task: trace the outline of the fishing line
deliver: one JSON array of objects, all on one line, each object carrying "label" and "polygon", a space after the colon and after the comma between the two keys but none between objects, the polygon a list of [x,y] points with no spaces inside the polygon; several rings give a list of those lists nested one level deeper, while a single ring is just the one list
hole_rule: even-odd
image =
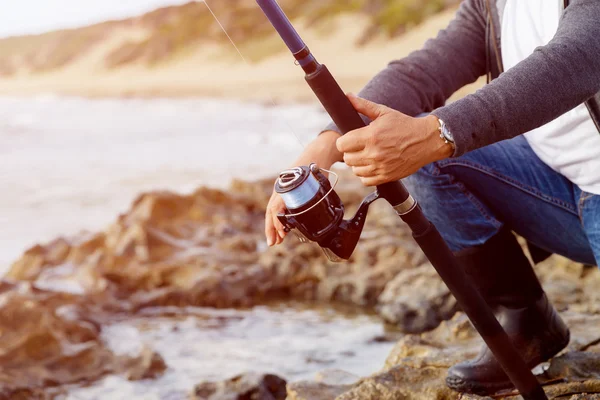
[{"label": "fishing line", "polygon": [[[203,0],[204,3],[211,14],[219,26],[239,55],[240,57],[246,65],[246,66],[251,67],[251,65],[244,56],[241,51],[227,31],[216,15],[211,8],[206,0]],[[281,118],[289,130],[294,136],[304,150],[305,147],[303,143],[300,138],[285,118]],[[271,95],[267,93],[267,96],[274,107],[277,108],[278,106],[274,99]]]}]

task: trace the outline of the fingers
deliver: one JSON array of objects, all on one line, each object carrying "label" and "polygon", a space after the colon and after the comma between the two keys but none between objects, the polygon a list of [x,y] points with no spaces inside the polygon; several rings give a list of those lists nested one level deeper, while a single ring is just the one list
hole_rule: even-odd
[{"label": "fingers", "polygon": [[372,120],[374,120],[378,118],[388,110],[388,108],[384,106],[356,96],[353,94],[348,94],[347,96],[350,101],[355,109],[360,113],[366,116]]},{"label": "fingers", "polygon": [[351,152],[355,152],[363,150],[365,148],[368,138],[368,131],[366,128],[362,128],[349,132],[343,136],[337,139],[336,144],[337,149],[342,153]]},{"label": "fingers", "polygon": [[277,217],[277,213],[285,213],[285,206],[282,199],[277,194],[273,194],[267,208],[265,216],[265,234],[268,246],[276,245],[281,243],[287,234],[282,223],[281,223]]},{"label": "fingers", "polygon": [[288,234],[285,231],[283,224],[281,223],[277,217],[277,214],[280,213],[284,212],[286,210],[280,210],[278,211],[273,213],[273,222],[276,232],[276,238],[275,244],[278,245],[282,243],[284,238]]},{"label": "fingers", "polygon": [[[347,133],[341,137],[337,139],[336,144],[337,149],[342,153],[363,151],[368,144],[371,138],[375,134],[372,130],[373,125],[371,125],[366,127],[360,128]],[[388,107],[349,94],[348,97],[357,111],[368,117],[373,121],[385,114],[391,111]]]},{"label": "fingers", "polygon": [[386,183],[382,178],[377,176],[372,176],[374,177],[362,177],[360,178],[363,185],[368,187],[382,185],[380,184]]},{"label": "fingers", "polygon": [[265,216],[265,235],[268,246],[272,246],[276,243],[278,235],[273,222],[272,214],[270,208],[267,209]]},{"label": "fingers", "polygon": [[363,152],[354,152],[352,153],[344,153],[343,159],[345,164],[351,167],[358,166],[365,166],[370,165],[370,163],[362,153]]},{"label": "fingers", "polygon": [[355,176],[362,178],[367,178],[376,176],[376,168],[371,165],[369,166],[358,166],[352,167],[353,172]]}]

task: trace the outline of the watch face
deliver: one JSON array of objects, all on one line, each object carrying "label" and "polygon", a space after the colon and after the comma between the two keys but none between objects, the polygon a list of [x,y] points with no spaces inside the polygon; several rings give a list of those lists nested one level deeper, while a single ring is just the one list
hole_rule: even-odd
[{"label": "watch face", "polygon": [[452,134],[446,126],[445,123],[442,129],[442,133],[445,139],[453,143],[454,143],[454,139]]}]

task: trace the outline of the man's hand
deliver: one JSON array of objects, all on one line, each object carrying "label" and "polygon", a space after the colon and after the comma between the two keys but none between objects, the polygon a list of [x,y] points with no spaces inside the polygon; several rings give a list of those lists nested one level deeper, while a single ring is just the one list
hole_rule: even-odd
[{"label": "man's hand", "polygon": [[412,174],[425,165],[452,156],[452,146],[444,142],[439,136],[439,120],[433,115],[423,118],[413,118],[389,108],[352,95],[347,95],[356,110],[373,121],[369,126],[352,131],[337,140],[337,149],[343,153],[344,162],[351,167],[355,175],[359,177],[365,186],[374,186],[404,178]]},{"label": "man's hand", "polygon": [[[312,142],[308,145],[303,153],[293,166],[304,166],[314,162],[320,167],[328,170],[335,162],[342,161],[342,154],[336,149],[336,140],[341,136],[337,133],[332,131],[327,131],[322,133]],[[278,219],[277,214],[286,212],[286,207],[281,197],[274,191],[267,206],[265,217],[265,234],[268,246],[272,246],[281,243],[286,235],[284,227]]]},{"label": "man's hand", "polygon": [[268,245],[271,246],[282,243],[287,233],[285,232],[284,227],[277,217],[277,214],[286,212],[285,204],[279,194],[274,191],[268,203],[265,216],[265,233]]}]

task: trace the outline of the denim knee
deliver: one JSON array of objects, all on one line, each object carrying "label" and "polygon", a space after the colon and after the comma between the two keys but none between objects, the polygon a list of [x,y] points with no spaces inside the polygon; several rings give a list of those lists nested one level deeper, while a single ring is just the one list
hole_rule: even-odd
[{"label": "denim knee", "polygon": [[459,181],[445,168],[441,167],[441,163],[432,163],[422,168],[414,174],[404,180],[406,186],[420,205],[425,215],[437,228],[453,251],[457,251],[483,243],[497,232],[502,225],[492,216],[492,212],[485,207],[466,187],[463,183]]},{"label": "denim knee", "polygon": [[439,189],[444,185],[446,177],[442,176],[439,168],[436,163],[432,163],[423,167],[412,175],[404,179],[403,182],[411,194],[421,206],[426,216],[431,219],[439,212],[444,212],[443,205],[443,200],[439,195]]}]

